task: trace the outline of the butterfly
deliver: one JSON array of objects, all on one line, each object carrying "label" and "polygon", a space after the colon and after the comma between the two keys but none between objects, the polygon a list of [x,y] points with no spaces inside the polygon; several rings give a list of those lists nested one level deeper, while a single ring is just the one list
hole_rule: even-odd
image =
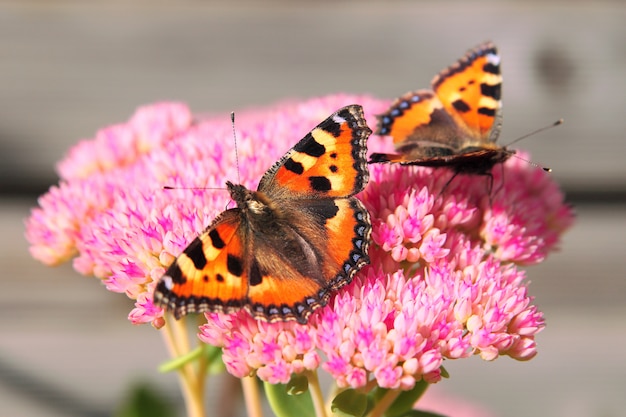
[{"label": "butterfly", "polygon": [[369,212],[354,195],[364,189],[369,178],[366,160],[367,139],[372,132],[366,123],[361,105],[352,105],[340,109],[318,125],[291,149],[262,176],[256,192],[227,181],[226,186],[237,207],[221,212],[200,236],[196,237],[168,269],[156,285],[153,298],[154,304],[172,312],[177,319],[187,314],[211,311],[229,313],[244,309],[257,319],[270,322],[294,320],[304,324],[314,309],[326,305],[332,292],[349,283],[356,272],[369,262],[368,251],[371,229]]},{"label": "butterfly", "polygon": [[488,41],[471,50],[453,65],[440,72],[431,82],[432,90],[422,90],[406,93],[395,101],[387,112],[379,116],[377,134],[392,136],[397,154],[373,153],[368,163],[382,163],[386,162],[434,167],[447,167],[455,171],[448,183],[458,174],[484,175],[490,178],[490,192],[493,184],[492,168],[512,156],[516,152],[495,144],[501,129],[501,87],[500,58],[495,45]]}]

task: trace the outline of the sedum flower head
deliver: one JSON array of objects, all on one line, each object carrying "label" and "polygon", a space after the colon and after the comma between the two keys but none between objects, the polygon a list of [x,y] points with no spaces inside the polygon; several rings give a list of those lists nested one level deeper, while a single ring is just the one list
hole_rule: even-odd
[{"label": "sedum flower head", "polygon": [[[437,382],[442,376],[443,361],[477,355],[489,361],[503,355],[524,361],[536,355],[535,335],[544,328],[543,314],[532,304],[520,266],[540,262],[557,246],[560,236],[572,223],[572,212],[563,202],[562,194],[548,173],[512,157],[503,166],[494,168],[494,192],[489,196],[486,177],[458,176],[442,191],[452,174],[449,170],[388,165],[370,165],[371,182],[359,196],[372,216],[371,264],[357,274],[352,283],[336,292],[327,306],[316,311],[305,325],[292,322],[270,324],[256,320],[244,311],[233,314],[208,313],[198,335],[202,341],[221,347],[228,372],[240,377],[254,374],[271,383],[288,382],[292,374],[322,368],[332,375],[339,386],[359,388],[373,382],[384,388],[411,389],[417,381]],[[370,124],[390,103],[365,96],[336,95],[237,113],[239,168],[236,163],[229,116],[194,119],[184,104],[166,103],[141,108],[129,122],[101,130],[94,139],[78,144],[58,166],[62,181],[41,198],[26,223],[32,256],[49,265],[72,259],[78,272],[99,277],[110,291],[124,293],[136,302],[128,318],[133,322],[163,326],[163,311],[152,304],[152,292],[157,281],[179,253],[229,204],[228,192],[199,188],[224,188],[225,180],[240,177],[243,185],[254,189],[265,171],[312,128],[338,108],[355,102],[362,105]],[[388,139],[371,135],[368,148],[381,151]],[[199,189],[162,190],[164,185]]]}]

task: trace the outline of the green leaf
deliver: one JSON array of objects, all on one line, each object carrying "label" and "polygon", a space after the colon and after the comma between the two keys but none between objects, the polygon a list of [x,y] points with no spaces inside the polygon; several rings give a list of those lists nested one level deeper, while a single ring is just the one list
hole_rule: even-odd
[{"label": "green leaf", "polygon": [[385,413],[385,417],[400,417],[406,415],[405,413],[413,409],[413,407],[416,402],[425,392],[429,385],[428,383],[423,380],[416,382],[416,383],[413,389],[401,392],[398,396],[386,411]]},{"label": "green leaf", "polygon": [[127,397],[112,416],[117,417],[173,417],[176,415],[172,406],[168,401],[164,400],[165,396],[161,393],[154,389],[146,383],[140,383],[132,387]]},{"label": "green leaf", "polygon": [[277,417],[315,417],[315,413],[312,399],[309,390],[298,395],[290,395],[288,391],[288,386],[284,384],[271,384],[264,382],[264,389],[270,406]]},{"label": "green leaf", "polygon": [[294,374],[286,385],[287,394],[292,396],[304,394],[308,390],[308,379],[305,375],[301,374]]},{"label": "green leaf", "polygon": [[195,349],[186,354],[179,357],[168,360],[159,366],[159,372],[164,373],[175,371],[187,364],[196,360],[205,355],[207,361],[207,365],[209,366],[211,371],[216,371],[215,367],[211,367],[211,364],[217,363],[217,359],[221,359],[221,349],[211,345],[203,344]]},{"label": "green leaf", "polygon": [[368,409],[368,396],[353,389],[348,389],[338,394],[332,401],[331,408],[334,416],[339,417],[360,417],[364,416]]}]

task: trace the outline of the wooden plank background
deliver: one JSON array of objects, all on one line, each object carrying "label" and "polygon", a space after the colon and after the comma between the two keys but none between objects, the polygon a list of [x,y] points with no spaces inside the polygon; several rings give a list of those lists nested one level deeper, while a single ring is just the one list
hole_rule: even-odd
[{"label": "wooden plank background", "polygon": [[5,238],[1,241],[0,346],[0,414],[27,416],[108,415],[135,378],[145,378],[177,397],[176,379],[156,374],[156,366],[166,355],[158,334],[147,326],[133,327],[124,319],[132,304],[122,296],[106,292],[95,279],[82,278],[68,266],[50,270],[29,258],[22,223],[37,194],[56,181],[54,165],[78,139],[91,137],[98,128],[127,119],[137,106],[164,99],[184,100],[197,112],[225,112],[293,97],[302,98],[343,91],[393,98],[411,89],[427,87],[433,75],[483,40],[491,39],[500,47],[504,79],[504,143],[562,117],[566,125],[524,141],[520,147],[531,151],[534,161],[549,166],[578,206],[578,224],[566,235],[561,252],[529,271],[531,290],[548,319],[548,327],[539,337],[540,356],[525,364],[503,359],[490,363],[474,360],[449,363],[452,378],[437,388],[486,404],[500,416],[621,416],[626,408],[626,359],[622,350],[626,337],[626,210],[625,116],[626,104],[626,8],[622,2],[412,2],[408,1],[330,2],[164,2],[0,1],[0,219]]}]

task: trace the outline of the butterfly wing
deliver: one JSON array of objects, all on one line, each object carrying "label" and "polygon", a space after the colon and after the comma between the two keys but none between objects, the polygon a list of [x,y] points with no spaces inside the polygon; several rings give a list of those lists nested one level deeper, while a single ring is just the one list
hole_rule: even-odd
[{"label": "butterfly wing", "polygon": [[349,283],[356,272],[370,261],[367,254],[371,229],[369,214],[358,199],[353,197],[344,199],[321,199],[296,201],[289,209],[283,211],[291,221],[274,229],[274,233],[266,233],[254,243],[253,259],[251,263],[250,284],[246,307],[252,315],[269,321],[294,320],[304,324],[313,310],[327,303],[332,291]]},{"label": "butterfly wing", "polygon": [[227,182],[227,188],[239,207],[222,213],[204,233],[193,241],[168,270],[156,287],[154,299],[156,304],[173,311],[176,319],[190,312],[216,311],[231,312],[245,307],[254,317],[268,321],[296,320],[303,324],[315,308],[326,304],[331,291],[346,284],[361,267],[370,261],[367,255],[371,226],[368,212],[353,195],[363,189],[369,178],[365,161],[366,141],[371,131],[367,126],[360,106],[352,105],[339,110],[312,130],[262,177],[257,193]]},{"label": "butterfly wing", "polygon": [[[497,158],[504,157],[495,143],[500,131],[501,87],[500,62],[496,47],[492,43],[488,42],[470,51],[452,66],[445,69],[432,80],[433,91],[423,90],[405,94],[394,102],[388,111],[379,117],[378,135],[391,135],[398,153],[392,154],[375,153],[371,155],[369,163],[385,162],[429,166],[447,166],[464,168],[464,162],[458,158],[472,153],[472,158],[465,161],[470,164],[474,161],[481,165],[485,162],[489,165],[489,158],[494,154]],[[483,167],[468,167],[469,171],[482,171]]]},{"label": "butterfly wing", "polygon": [[392,136],[397,153],[393,154],[373,153],[370,157],[370,163],[389,162],[408,164],[415,164],[416,162],[453,155],[461,145],[461,139],[456,124],[449,114],[445,111],[441,102],[433,92],[428,90],[421,90],[404,94],[394,102],[388,111],[378,117],[379,122],[377,132],[378,134]]},{"label": "butterfly wing", "polygon": [[444,108],[467,138],[471,138],[473,143],[467,143],[466,146],[473,146],[486,142],[495,142],[499,133],[499,120],[501,116],[501,90],[502,80],[500,68],[500,58],[494,44],[489,41],[471,50],[452,66],[444,70],[433,79],[432,84],[433,89],[442,103]]},{"label": "butterfly wing", "polygon": [[371,132],[364,118],[362,107],[358,105],[352,105],[340,109],[318,125],[281,158],[275,165],[266,172],[260,182],[258,190],[277,197],[287,192],[292,196],[343,197],[354,195],[363,189],[369,178],[365,157],[367,152],[366,141]]},{"label": "butterfly wing", "polygon": [[[369,214],[360,201],[351,196],[361,191],[369,180],[365,156],[367,151],[366,142],[371,131],[367,126],[361,106],[353,105],[340,109],[318,125],[279,160],[261,179],[257,193],[266,196],[274,216],[274,223],[252,238],[254,242],[247,307],[253,315],[271,321],[296,319],[303,324],[315,308],[325,305],[332,291],[348,283],[359,269],[370,261],[367,255],[371,230]],[[252,226],[257,229],[264,226],[258,222]]]},{"label": "butterfly wing", "polygon": [[191,243],[169,268],[156,286],[154,294],[154,303],[173,312],[177,319],[189,313],[197,313],[207,311],[218,311],[229,312],[237,310],[243,306],[248,288],[248,282],[242,256],[245,250],[242,234],[241,210],[231,209],[224,212],[199,236],[194,239]]}]

